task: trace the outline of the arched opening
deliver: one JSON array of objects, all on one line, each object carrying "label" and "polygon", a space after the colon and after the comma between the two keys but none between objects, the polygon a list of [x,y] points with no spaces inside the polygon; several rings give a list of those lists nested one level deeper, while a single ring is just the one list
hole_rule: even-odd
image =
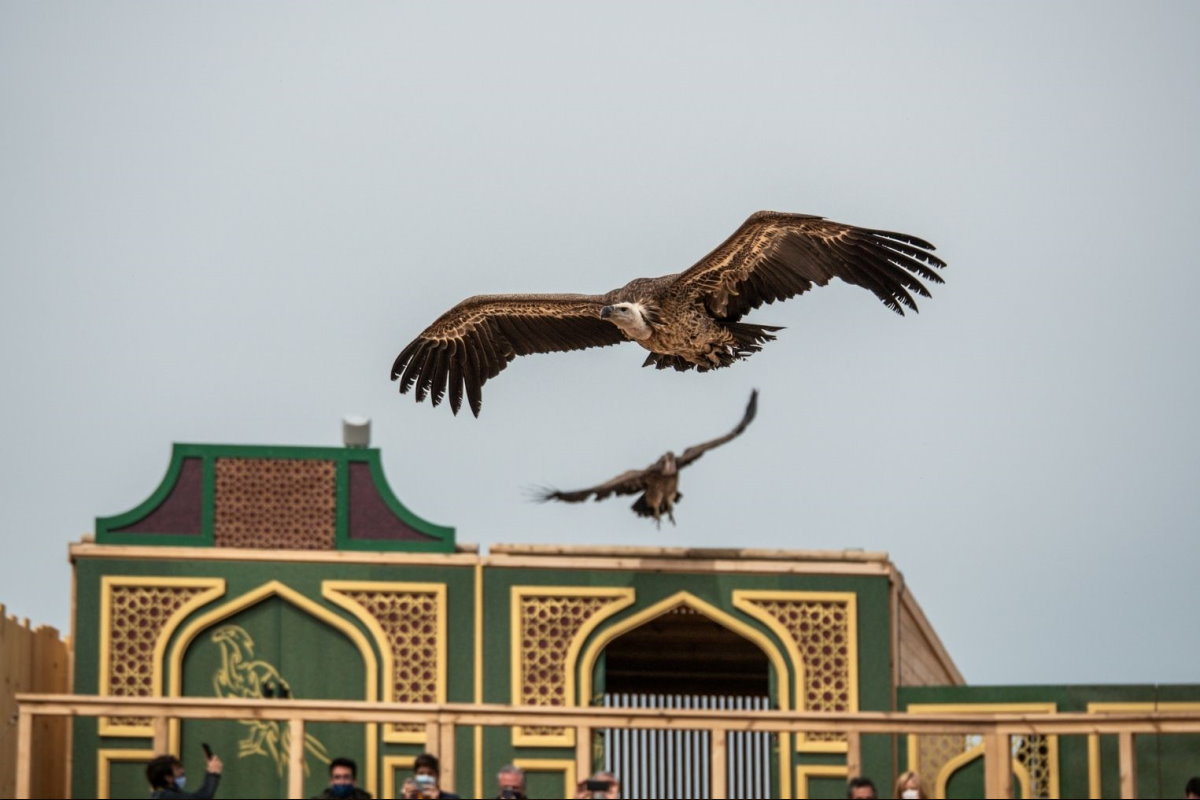
[{"label": "arched opening", "polygon": [[765,653],[751,642],[687,606],[678,606],[670,611],[616,638],[605,647],[604,687],[607,694],[660,694],[744,697],[754,696],[767,697],[770,692],[769,663]]},{"label": "arched opening", "polygon": [[[689,604],[680,604],[615,637],[604,648],[597,675],[602,690],[596,702],[609,707],[760,709],[778,707],[772,700],[771,664],[766,653],[758,645]],[[603,732],[604,765],[622,779],[624,796],[647,798],[710,798],[709,758],[711,738],[707,730],[630,731],[614,729]],[[775,796],[773,768],[776,743],[770,734],[734,732],[728,738],[728,785],[731,798],[767,798]]]}]

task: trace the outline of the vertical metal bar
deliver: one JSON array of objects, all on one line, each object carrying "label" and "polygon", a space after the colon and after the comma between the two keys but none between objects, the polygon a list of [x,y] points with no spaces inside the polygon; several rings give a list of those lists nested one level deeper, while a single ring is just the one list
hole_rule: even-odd
[{"label": "vertical metal bar", "polygon": [[1137,799],[1135,736],[1132,731],[1118,732],[1119,773],[1120,779],[1120,792],[1121,798]]},{"label": "vertical metal bar", "polygon": [[985,797],[1004,800],[1012,797],[1011,785],[1012,777],[1010,737],[1006,734],[990,732],[984,735],[985,754]]},{"label": "vertical metal bar", "polygon": [[710,733],[712,743],[710,760],[711,766],[711,784],[712,790],[710,796],[716,800],[727,800],[728,796],[727,776],[727,732],[723,729],[715,729]]},{"label": "vertical metal bar", "polygon": [[288,720],[289,741],[288,798],[301,798],[305,796],[304,789],[305,730],[305,721],[299,717]]}]

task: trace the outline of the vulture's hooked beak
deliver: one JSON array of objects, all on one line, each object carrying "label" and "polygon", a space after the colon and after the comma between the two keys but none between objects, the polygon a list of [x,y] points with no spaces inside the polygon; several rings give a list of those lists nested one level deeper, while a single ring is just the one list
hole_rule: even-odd
[{"label": "vulture's hooked beak", "polygon": [[613,307],[608,305],[601,307],[599,314],[602,319],[605,319],[611,316],[613,312]]}]

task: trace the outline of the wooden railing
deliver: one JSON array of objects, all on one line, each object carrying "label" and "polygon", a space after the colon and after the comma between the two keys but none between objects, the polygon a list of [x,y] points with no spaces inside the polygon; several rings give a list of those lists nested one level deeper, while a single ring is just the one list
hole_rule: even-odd
[{"label": "wooden railing", "polygon": [[[1071,712],[1042,714],[857,712],[853,713],[511,706],[480,704],[406,704],[319,700],[251,700],[200,698],[139,698],[19,694],[16,798],[30,797],[33,720],[39,716],[95,717],[100,716],[151,717],[155,752],[166,752],[169,719],[256,719],[288,722],[292,742],[302,742],[307,722],[424,724],[427,732],[426,749],[439,757],[443,782],[454,785],[454,733],[457,726],[546,726],[576,729],[576,775],[585,776],[592,772],[591,732],[607,728],[652,729],[702,729],[711,732],[711,796],[718,799],[727,797],[727,736],[730,731],[785,733],[840,733],[848,736],[847,774],[860,774],[862,734],[982,734],[984,742],[985,795],[990,798],[1012,797],[1011,736],[1111,734],[1118,735],[1121,797],[1136,798],[1135,735],[1200,733],[1200,712],[1088,713]],[[288,777],[288,797],[303,797],[304,748],[291,748]]]}]

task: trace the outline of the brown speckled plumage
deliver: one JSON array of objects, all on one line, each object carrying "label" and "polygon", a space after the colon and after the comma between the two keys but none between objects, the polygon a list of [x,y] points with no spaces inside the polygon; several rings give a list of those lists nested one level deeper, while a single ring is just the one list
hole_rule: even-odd
[{"label": "brown speckled plumage", "polygon": [[706,452],[739,436],[749,425],[756,415],[757,405],[757,390],[751,394],[742,419],[732,431],[722,436],[688,448],[679,457],[669,451],[645,469],[628,471],[602,484],[585,489],[565,492],[549,489],[539,491],[535,499],[540,501],[557,500],[567,502],[579,502],[592,498],[598,501],[615,494],[621,495],[640,494],[631,507],[638,516],[652,517],[659,524],[664,513],[674,525],[673,508],[682,497],[677,488],[679,471],[696,461]]},{"label": "brown speckled plumage", "polygon": [[[727,366],[760,350],[779,328],[742,322],[741,318],[755,307],[798,295],[837,278],[870,290],[892,311],[918,310],[913,295],[930,296],[922,282],[943,283],[936,270],[945,266],[931,244],[910,235],[844,225],[815,216],[762,211],[750,216],[726,241],[686,271],[652,279],[640,278],[604,295],[560,294],[487,295],[469,297],[446,312],[401,351],[390,373],[402,394],[414,388],[417,402],[428,396],[436,406],[448,392],[452,410],[457,414],[465,394],[476,417],[481,409],[481,386],[519,355],[606,346],[633,339],[650,352],[644,364],[664,368],[705,370]],[[651,329],[647,338],[635,339],[600,313],[603,308],[632,303],[639,304]]]}]

